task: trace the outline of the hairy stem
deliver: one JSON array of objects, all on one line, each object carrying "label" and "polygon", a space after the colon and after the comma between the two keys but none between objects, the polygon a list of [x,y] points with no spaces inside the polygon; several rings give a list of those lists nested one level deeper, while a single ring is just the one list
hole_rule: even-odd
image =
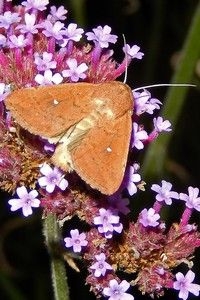
[{"label": "hairy stem", "polygon": [[50,255],[51,265],[52,285],[53,283],[54,294],[55,300],[69,300],[69,288],[68,288],[66,272],[64,261],[60,256],[55,253],[58,252],[54,250],[57,248],[58,249],[60,244],[61,236],[60,229],[57,222],[55,215],[51,214],[48,214],[46,218],[44,220],[43,232],[45,237],[46,245]]}]

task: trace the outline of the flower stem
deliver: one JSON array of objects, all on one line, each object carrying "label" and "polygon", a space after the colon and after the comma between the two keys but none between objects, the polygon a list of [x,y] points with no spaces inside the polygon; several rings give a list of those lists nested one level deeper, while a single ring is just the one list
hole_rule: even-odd
[{"label": "flower stem", "polygon": [[69,300],[69,288],[68,288],[66,272],[64,261],[60,256],[56,255],[57,254],[55,250],[57,248],[59,248],[60,243],[61,239],[61,235],[59,227],[56,218],[56,216],[52,214],[48,214],[45,218],[44,220],[43,231],[45,237],[46,245],[48,249],[50,255],[51,265],[51,269],[52,281],[54,292],[54,296],[55,300]]},{"label": "flower stem", "polygon": [[[180,62],[174,75],[172,79],[172,83],[190,83],[193,77],[194,72],[196,64],[200,54],[200,38],[199,40],[200,32],[200,1],[196,8],[194,16],[187,36],[183,48]],[[164,170],[164,166],[166,161],[168,147],[173,134],[163,134],[153,143],[149,147],[144,160],[142,171],[144,178],[153,178],[162,176]],[[165,119],[169,119],[175,129],[175,127],[179,118],[189,87],[180,88],[174,87],[169,88],[166,98],[165,104],[163,107],[161,114],[164,115]]]}]

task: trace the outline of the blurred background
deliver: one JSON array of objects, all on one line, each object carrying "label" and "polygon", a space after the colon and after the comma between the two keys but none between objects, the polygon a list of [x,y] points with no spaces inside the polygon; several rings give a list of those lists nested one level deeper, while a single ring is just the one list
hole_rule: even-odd
[{"label": "blurred background", "polygon": [[[116,60],[120,62],[123,57],[123,34],[125,35],[126,41],[129,45],[138,44],[145,55],[142,61],[136,60],[129,66],[127,83],[132,88],[158,83],[169,83],[179,63],[183,45],[199,2],[195,0],[176,0],[170,1],[164,0],[66,0],[64,1],[50,1],[51,5],[64,5],[68,12],[67,22],[76,22],[87,31],[99,25],[108,25],[112,27],[112,33],[118,35],[118,44],[113,46]],[[10,196],[1,192],[0,211],[0,299],[5,300],[40,300],[53,299],[49,266],[49,260],[42,233],[41,215],[39,211],[28,218],[22,218],[20,213],[10,213],[7,201]],[[172,123],[173,131],[168,149],[163,179],[168,179],[174,184],[174,190],[186,192],[189,185],[196,187],[200,186],[200,101],[199,81],[200,77],[200,59],[196,61],[194,73],[189,83],[197,84],[197,88],[190,88],[175,129]],[[71,300],[86,299],[84,300],[96,299],[93,295],[89,293],[89,288],[84,286],[83,273],[78,274],[68,268],[69,283],[71,287]],[[152,89],[151,94],[165,104],[166,87]],[[182,208],[178,206],[170,211],[171,220],[177,220]],[[162,179],[152,171],[152,175],[145,179],[149,184]],[[164,299],[177,299],[177,293],[167,293]],[[196,265],[192,269],[200,272],[199,253],[197,253]],[[142,296],[134,289],[135,299],[151,299],[147,296]],[[194,214],[191,220],[199,224],[199,215]],[[180,99],[174,99],[174,104]],[[196,42],[200,43],[200,33],[199,38]],[[190,299],[197,299],[190,295]],[[197,277],[196,282],[200,283]]]}]

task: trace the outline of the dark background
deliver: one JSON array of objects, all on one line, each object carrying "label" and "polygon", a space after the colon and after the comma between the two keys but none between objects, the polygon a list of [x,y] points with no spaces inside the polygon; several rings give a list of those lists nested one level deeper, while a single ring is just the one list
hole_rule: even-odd
[{"label": "dark background", "polygon": [[[73,6],[73,0],[69,1],[50,2],[56,5],[63,5],[69,10],[68,17],[68,22],[74,21],[78,23],[88,31],[99,25],[111,25],[113,33],[119,35],[118,46],[114,46],[115,57],[119,62],[123,57],[123,41],[122,34],[125,35],[127,43],[131,45],[136,44],[140,46],[145,55],[142,61],[135,60],[128,70],[128,78],[127,82],[132,88],[157,83],[169,83],[175,69],[181,49],[198,2],[194,0],[153,0],[105,0],[90,0],[85,2],[82,20],[77,20],[75,11],[69,11]],[[22,218],[20,213],[11,213],[6,200],[11,196],[1,193],[0,207],[0,299],[28,300],[53,299],[50,276],[48,255],[44,245],[44,241],[42,233],[41,216],[39,212],[28,218]],[[171,164],[172,172],[177,179],[178,185],[185,192],[188,185],[199,187],[200,149],[199,137],[200,123],[200,98],[199,87],[190,90],[177,126],[174,130],[169,152],[169,157]],[[71,300],[86,299],[96,299],[88,291],[88,287],[84,287],[83,273],[77,275],[74,271],[68,270],[71,289]],[[152,90],[152,94],[163,102],[166,91],[165,87]],[[177,293],[167,292],[165,299],[177,299]],[[134,289],[135,299],[151,299],[146,296],[142,296]],[[195,71],[194,82],[199,83],[200,71]],[[194,269],[200,272],[199,259]],[[196,213],[195,220],[199,224],[199,217]],[[179,214],[178,210],[172,212],[175,216]],[[189,299],[194,299],[191,295]]]}]

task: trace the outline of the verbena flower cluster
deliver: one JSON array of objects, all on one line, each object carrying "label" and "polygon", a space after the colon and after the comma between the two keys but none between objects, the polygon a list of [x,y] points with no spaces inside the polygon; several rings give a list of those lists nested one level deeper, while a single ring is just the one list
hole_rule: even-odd
[{"label": "verbena flower cluster", "polygon": [[[119,191],[109,197],[91,189],[74,173],[67,174],[52,164],[50,159],[55,147],[53,144],[49,144],[40,137],[33,135],[19,127],[5,107],[6,97],[12,90],[27,87],[75,82],[84,82],[97,83],[115,80],[126,71],[127,67],[133,59],[142,59],[143,54],[138,46],[125,44],[123,48],[124,58],[121,63],[115,61],[111,47],[117,40],[117,36],[112,33],[108,25],[95,27],[91,32],[86,32],[75,23],[66,24],[67,11],[63,6],[47,8],[48,0],[28,0],[17,6],[13,6],[9,1],[4,3],[0,17],[0,106],[1,110],[0,135],[1,142],[0,155],[0,188],[13,194],[13,198],[8,202],[12,211],[21,210],[25,218],[33,213],[32,209],[41,207],[44,217],[48,214],[55,214],[60,225],[69,222],[76,215],[88,227],[84,233],[78,228],[72,228],[62,242],[65,247],[81,256],[88,268],[87,282],[97,297],[103,297],[113,300],[133,300],[130,286],[137,286],[141,293],[153,296],[163,296],[165,289],[174,289],[178,291],[178,298],[186,300],[189,293],[199,296],[200,285],[193,283],[195,275],[191,269],[185,274],[173,272],[175,268],[182,263],[191,266],[195,249],[200,246],[200,235],[195,224],[190,224],[190,216],[194,210],[200,211],[199,188],[189,186],[188,193],[179,193],[173,190],[172,184],[164,180],[151,186],[152,194],[155,199],[153,206],[144,208],[139,214],[137,220],[130,219],[129,198],[134,203],[134,194],[143,192],[145,185],[139,173],[140,166],[137,160],[138,153],[161,133],[171,131],[171,123],[159,116],[153,118],[153,130],[149,134],[141,123],[140,115],[151,116],[160,109],[161,103],[158,99],[152,98],[151,93],[145,89],[133,90],[134,108],[132,137],[129,151],[134,154],[129,157],[125,176]],[[167,227],[160,214],[164,206],[174,205],[181,201],[185,206],[180,222]],[[123,279],[127,273],[129,281]]]}]

